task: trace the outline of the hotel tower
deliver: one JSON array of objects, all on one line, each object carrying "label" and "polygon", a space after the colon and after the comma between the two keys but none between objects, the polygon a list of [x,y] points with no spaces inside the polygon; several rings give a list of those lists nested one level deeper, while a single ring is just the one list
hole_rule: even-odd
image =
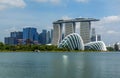
[{"label": "hotel tower", "polygon": [[80,26],[79,24],[80,27],[79,32],[80,30],[80,35],[82,38],[84,43],[87,43],[91,41],[91,21],[100,21],[98,19],[90,18],[75,18],[77,19],[64,20],[60,20],[53,22],[53,37],[52,44],[54,45],[58,45],[61,41],[63,37],[62,37],[64,33],[64,35],[65,37],[70,34],[73,33],[77,32],[76,31],[76,23],[79,22],[80,22]]}]

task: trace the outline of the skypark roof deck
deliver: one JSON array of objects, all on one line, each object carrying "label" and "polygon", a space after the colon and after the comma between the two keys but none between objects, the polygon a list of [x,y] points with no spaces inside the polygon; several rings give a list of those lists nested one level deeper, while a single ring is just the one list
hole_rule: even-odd
[{"label": "skypark roof deck", "polygon": [[99,21],[99,19],[89,18],[74,18],[76,19],[63,20],[58,20],[52,23],[54,24],[65,23],[78,22],[88,22],[95,21]]}]

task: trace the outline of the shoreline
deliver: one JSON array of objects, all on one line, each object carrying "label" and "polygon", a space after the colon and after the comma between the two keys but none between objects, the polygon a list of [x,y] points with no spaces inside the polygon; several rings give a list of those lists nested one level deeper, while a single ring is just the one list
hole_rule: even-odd
[{"label": "shoreline", "polygon": [[38,51],[40,52],[32,51],[27,51],[19,50],[15,51],[5,50],[0,50],[0,53],[4,52],[8,53],[13,52],[11,53],[16,52],[21,52],[34,53],[32,52],[37,53],[45,53],[43,52],[50,53],[48,52],[53,53],[76,53],[85,52],[83,53],[88,52],[86,53],[91,52],[89,53],[95,52],[93,53],[99,52],[103,52],[101,53],[108,52],[120,52],[120,51],[73,51],[75,50],[71,51]]}]

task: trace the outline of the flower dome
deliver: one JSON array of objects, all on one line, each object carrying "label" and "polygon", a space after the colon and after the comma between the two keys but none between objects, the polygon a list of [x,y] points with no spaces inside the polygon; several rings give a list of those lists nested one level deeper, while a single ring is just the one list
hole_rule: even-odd
[{"label": "flower dome", "polygon": [[58,46],[59,48],[63,48],[71,50],[84,50],[84,46],[83,41],[79,34],[75,33],[73,33],[69,35],[64,38]]},{"label": "flower dome", "polygon": [[107,51],[105,44],[103,41],[94,41],[96,42],[92,42],[85,44],[85,50],[90,50],[103,51]]}]

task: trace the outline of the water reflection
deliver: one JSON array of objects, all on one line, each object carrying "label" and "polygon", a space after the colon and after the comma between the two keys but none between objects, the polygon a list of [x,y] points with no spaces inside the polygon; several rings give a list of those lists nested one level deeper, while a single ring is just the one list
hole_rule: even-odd
[{"label": "water reflection", "polygon": [[68,72],[68,56],[67,55],[63,55],[63,75],[64,77],[62,78],[67,78]]},{"label": "water reflection", "polygon": [[68,56],[67,55],[63,55],[63,66],[65,66],[65,68],[68,64]]},{"label": "water reflection", "polygon": [[120,78],[120,73],[119,75],[120,69],[120,63],[119,61],[120,57],[120,53],[11,53],[1,53],[0,56],[0,78]]}]

